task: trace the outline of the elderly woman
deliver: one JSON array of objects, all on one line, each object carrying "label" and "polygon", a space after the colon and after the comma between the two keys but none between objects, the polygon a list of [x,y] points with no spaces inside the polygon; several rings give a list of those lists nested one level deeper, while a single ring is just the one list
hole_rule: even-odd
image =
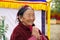
[{"label": "elderly woman", "polygon": [[10,40],[48,40],[48,38],[44,35],[42,34],[38,28],[36,28],[34,24],[33,24],[35,19],[34,10],[30,7],[26,5],[22,7],[21,7],[17,14],[18,20],[19,22],[15,29],[14,29],[12,34]]}]

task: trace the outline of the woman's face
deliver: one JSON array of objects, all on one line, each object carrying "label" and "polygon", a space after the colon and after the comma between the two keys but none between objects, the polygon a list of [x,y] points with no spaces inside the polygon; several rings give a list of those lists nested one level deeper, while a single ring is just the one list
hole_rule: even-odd
[{"label": "woman's face", "polygon": [[30,9],[27,9],[24,13],[21,19],[23,24],[27,26],[30,25],[32,25],[35,19],[34,10]]}]

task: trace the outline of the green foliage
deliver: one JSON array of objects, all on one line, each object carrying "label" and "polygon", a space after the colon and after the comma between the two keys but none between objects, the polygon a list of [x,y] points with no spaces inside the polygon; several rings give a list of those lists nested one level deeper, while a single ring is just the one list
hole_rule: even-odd
[{"label": "green foliage", "polygon": [[52,1],[51,12],[56,12],[60,13],[60,0],[54,0]]},{"label": "green foliage", "polygon": [[3,37],[3,40],[5,40],[5,32],[7,32],[7,28],[9,27],[5,27],[4,23],[5,17],[1,16],[2,19],[0,19],[0,40],[2,40]]}]

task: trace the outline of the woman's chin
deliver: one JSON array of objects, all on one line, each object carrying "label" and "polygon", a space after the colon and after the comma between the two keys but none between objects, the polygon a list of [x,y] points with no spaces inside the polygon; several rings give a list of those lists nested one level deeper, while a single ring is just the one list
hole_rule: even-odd
[{"label": "woman's chin", "polygon": [[30,23],[27,25],[32,25],[34,23]]}]

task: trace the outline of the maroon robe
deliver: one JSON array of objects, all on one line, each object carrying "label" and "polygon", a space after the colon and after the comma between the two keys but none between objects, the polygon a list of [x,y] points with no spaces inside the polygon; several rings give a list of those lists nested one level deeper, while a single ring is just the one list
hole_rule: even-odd
[{"label": "maroon robe", "polygon": [[[31,26],[29,29],[28,27],[24,25],[20,22],[15,29],[14,29],[12,34],[10,40],[27,40],[33,36],[31,35],[32,33]],[[46,38],[48,40],[48,38],[44,36],[45,37],[42,37],[42,40],[46,40],[44,38]],[[40,34],[42,35],[41,31]]]}]

